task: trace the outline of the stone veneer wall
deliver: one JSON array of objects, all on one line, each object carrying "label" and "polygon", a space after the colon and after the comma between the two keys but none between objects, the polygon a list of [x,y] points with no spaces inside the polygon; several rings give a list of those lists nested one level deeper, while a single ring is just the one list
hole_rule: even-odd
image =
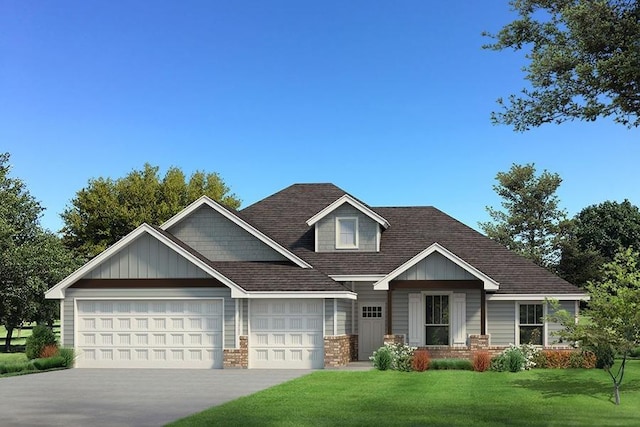
[{"label": "stone veneer wall", "polygon": [[240,336],[239,341],[240,347],[232,349],[223,349],[223,368],[240,368],[244,369],[248,368],[248,336]]},{"label": "stone veneer wall", "polygon": [[[353,340],[353,336],[349,335],[341,335],[337,336],[324,336],[324,368],[333,368],[345,366],[356,357],[357,353],[352,353],[354,347]],[[357,339],[355,345],[357,348]]]}]

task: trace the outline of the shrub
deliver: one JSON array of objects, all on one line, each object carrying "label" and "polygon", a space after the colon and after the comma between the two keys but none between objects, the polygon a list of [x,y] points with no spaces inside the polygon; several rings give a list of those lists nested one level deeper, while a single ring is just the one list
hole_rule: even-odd
[{"label": "shrub", "polygon": [[490,354],[486,351],[476,351],[473,355],[473,370],[479,372],[483,372],[489,369],[491,364],[491,358]]},{"label": "shrub", "polygon": [[473,366],[470,360],[462,359],[447,358],[445,359],[433,359],[430,364],[430,369],[437,370],[473,370]]},{"label": "shrub", "polygon": [[596,367],[596,357],[594,353],[589,351],[583,351],[582,353],[583,359],[582,368],[588,369],[592,369]]},{"label": "shrub", "polygon": [[64,367],[65,360],[60,356],[54,356],[54,357],[35,359],[33,361],[33,365],[36,369],[41,370],[45,370],[55,368]]},{"label": "shrub", "polygon": [[538,352],[537,352],[533,359],[534,365],[537,368],[547,368],[547,364],[546,353],[545,351],[540,351]]},{"label": "shrub", "polygon": [[375,350],[372,357],[370,358],[373,362],[375,368],[379,370],[387,370],[391,368],[392,364],[392,355],[390,350],[387,346],[383,346],[376,351]]},{"label": "shrub", "polygon": [[572,351],[568,350],[544,350],[543,353],[545,354],[547,363],[546,364],[546,368],[566,368],[570,367],[570,360]]},{"label": "shrub", "polygon": [[32,331],[32,335],[26,338],[26,348],[25,352],[28,359],[36,359],[40,356],[44,347],[48,345],[56,345],[56,338],[54,333],[51,329],[44,325],[36,325]]},{"label": "shrub", "polygon": [[57,344],[51,344],[44,346],[41,351],[39,357],[42,358],[47,358],[52,357],[57,355],[59,351]]},{"label": "shrub", "polygon": [[604,345],[593,348],[593,352],[596,357],[596,368],[602,369],[606,367],[610,367],[613,366],[615,358],[615,352],[610,345]]},{"label": "shrub", "polygon": [[427,350],[416,350],[413,355],[412,364],[412,369],[415,371],[422,372],[428,369],[431,361],[430,356]]},{"label": "shrub", "polygon": [[63,366],[69,368],[73,367],[75,358],[74,349],[69,347],[63,347],[58,350],[58,355],[63,358],[64,362]]},{"label": "shrub", "polygon": [[3,373],[15,373],[35,370],[35,368],[31,362],[17,362],[15,363],[9,363],[4,365],[3,368]]},{"label": "shrub", "polygon": [[635,347],[635,348],[631,350],[629,355],[632,357],[636,358],[640,358],[640,347]]},{"label": "shrub", "polygon": [[523,370],[528,370],[536,366],[535,360],[538,356],[539,351],[534,345],[526,344],[517,346],[512,344],[508,348],[498,355],[491,359],[491,370],[502,372],[505,371],[517,372]]}]

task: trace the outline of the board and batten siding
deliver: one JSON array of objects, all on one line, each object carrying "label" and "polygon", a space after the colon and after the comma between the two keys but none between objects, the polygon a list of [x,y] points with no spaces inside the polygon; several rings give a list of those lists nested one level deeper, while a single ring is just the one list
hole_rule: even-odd
[{"label": "board and batten siding", "polygon": [[132,279],[177,278],[209,278],[209,275],[167,246],[148,234],[144,234],[139,237],[90,271],[84,278],[99,279],[119,279],[123,278]]},{"label": "board and batten siding", "polygon": [[[358,303],[381,304],[386,307],[387,294],[383,291],[374,291],[373,286],[374,282],[356,282],[354,285],[354,289],[357,294],[358,299]],[[358,321],[360,317],[357,304],[354,317],[354,329],[353,334],[358,334]]]},{"label": "board and batten siding", "polygon": [[169,232],[212,261],[286,261],[285,257],[208,206],[202,206],[181,221],[168,229]]},{"label": "board and batten siding", "polygon": [[[409,330],[409,301],[408,297],[409,293],[421,293],[417,290],[400,289],[392,291],[392,333],[408,336]],[[481,310],[480,303],[481,299],[480,290],[455,290],[456,293],[465,293],[466,308],[465,312],[466,320],[466,334],[480,334],[481,330]],[[429,289],[429,294],[437,294],[438,292],[447,293],[454,292],[446,289],[434,290]],[[449,304],[453,304],[452,299]],[[424,310],[424,300],[422,306]]]},{"label": "board and batten siding", "polygon": [[[316,223],[317,248],[318,252],[339,252],[350,251],[373,252],[377,252],[377,240],[379,224],[355,208],[348,204],[344,204]],[[357,249],[336,249],[336,217],[358,217],[358,240],[359,244]]]},{"label": "board and batten siding", "polygon": [[395,280],[477,280],[477,278],[438,252],[434,252],[427,257],[416,264],[399,275]]},{"label": "board and batten siding", "polygon": [[76,289],[72,288],[67,288],[63,306],[63,338],[61,336],[62,346],[74,347],[74,303],[76,298],[85,299],[97,298],[102,299],[144,299],[199,298],[205,299],[210,298],[224,298],[224,348],[235,348],[235,300],[231,298],[231,292],[229,288],[187,288],[125,289]]}]

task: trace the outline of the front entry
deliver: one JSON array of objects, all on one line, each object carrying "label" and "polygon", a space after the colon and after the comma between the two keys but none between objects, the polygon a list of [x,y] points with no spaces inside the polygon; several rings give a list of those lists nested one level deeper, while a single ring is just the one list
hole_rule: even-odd
[{"label": "front entry", "polygon": [[367,360],[373,353],[376,350],[382,346],[384,341],[385,327],[385,303],[374,303],[360,302],[358,306],[358,360]]}]

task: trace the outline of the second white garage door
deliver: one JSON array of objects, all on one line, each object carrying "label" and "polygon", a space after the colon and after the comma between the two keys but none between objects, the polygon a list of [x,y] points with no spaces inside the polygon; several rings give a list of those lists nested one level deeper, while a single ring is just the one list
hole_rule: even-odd
[{"label": "second white garage door", "polygon": [[324,367],[323,324],[323,299],[288,299],[270,300],[250,300],[249,368],[290,369],[317,369]]},{"label": "second white garage door", "polygon": [[223,304],[222,299],[196,300],[81,300],[77,301],[76,332],[76,347],[78,354],[77,367],[148,368],[222,368]]}]

